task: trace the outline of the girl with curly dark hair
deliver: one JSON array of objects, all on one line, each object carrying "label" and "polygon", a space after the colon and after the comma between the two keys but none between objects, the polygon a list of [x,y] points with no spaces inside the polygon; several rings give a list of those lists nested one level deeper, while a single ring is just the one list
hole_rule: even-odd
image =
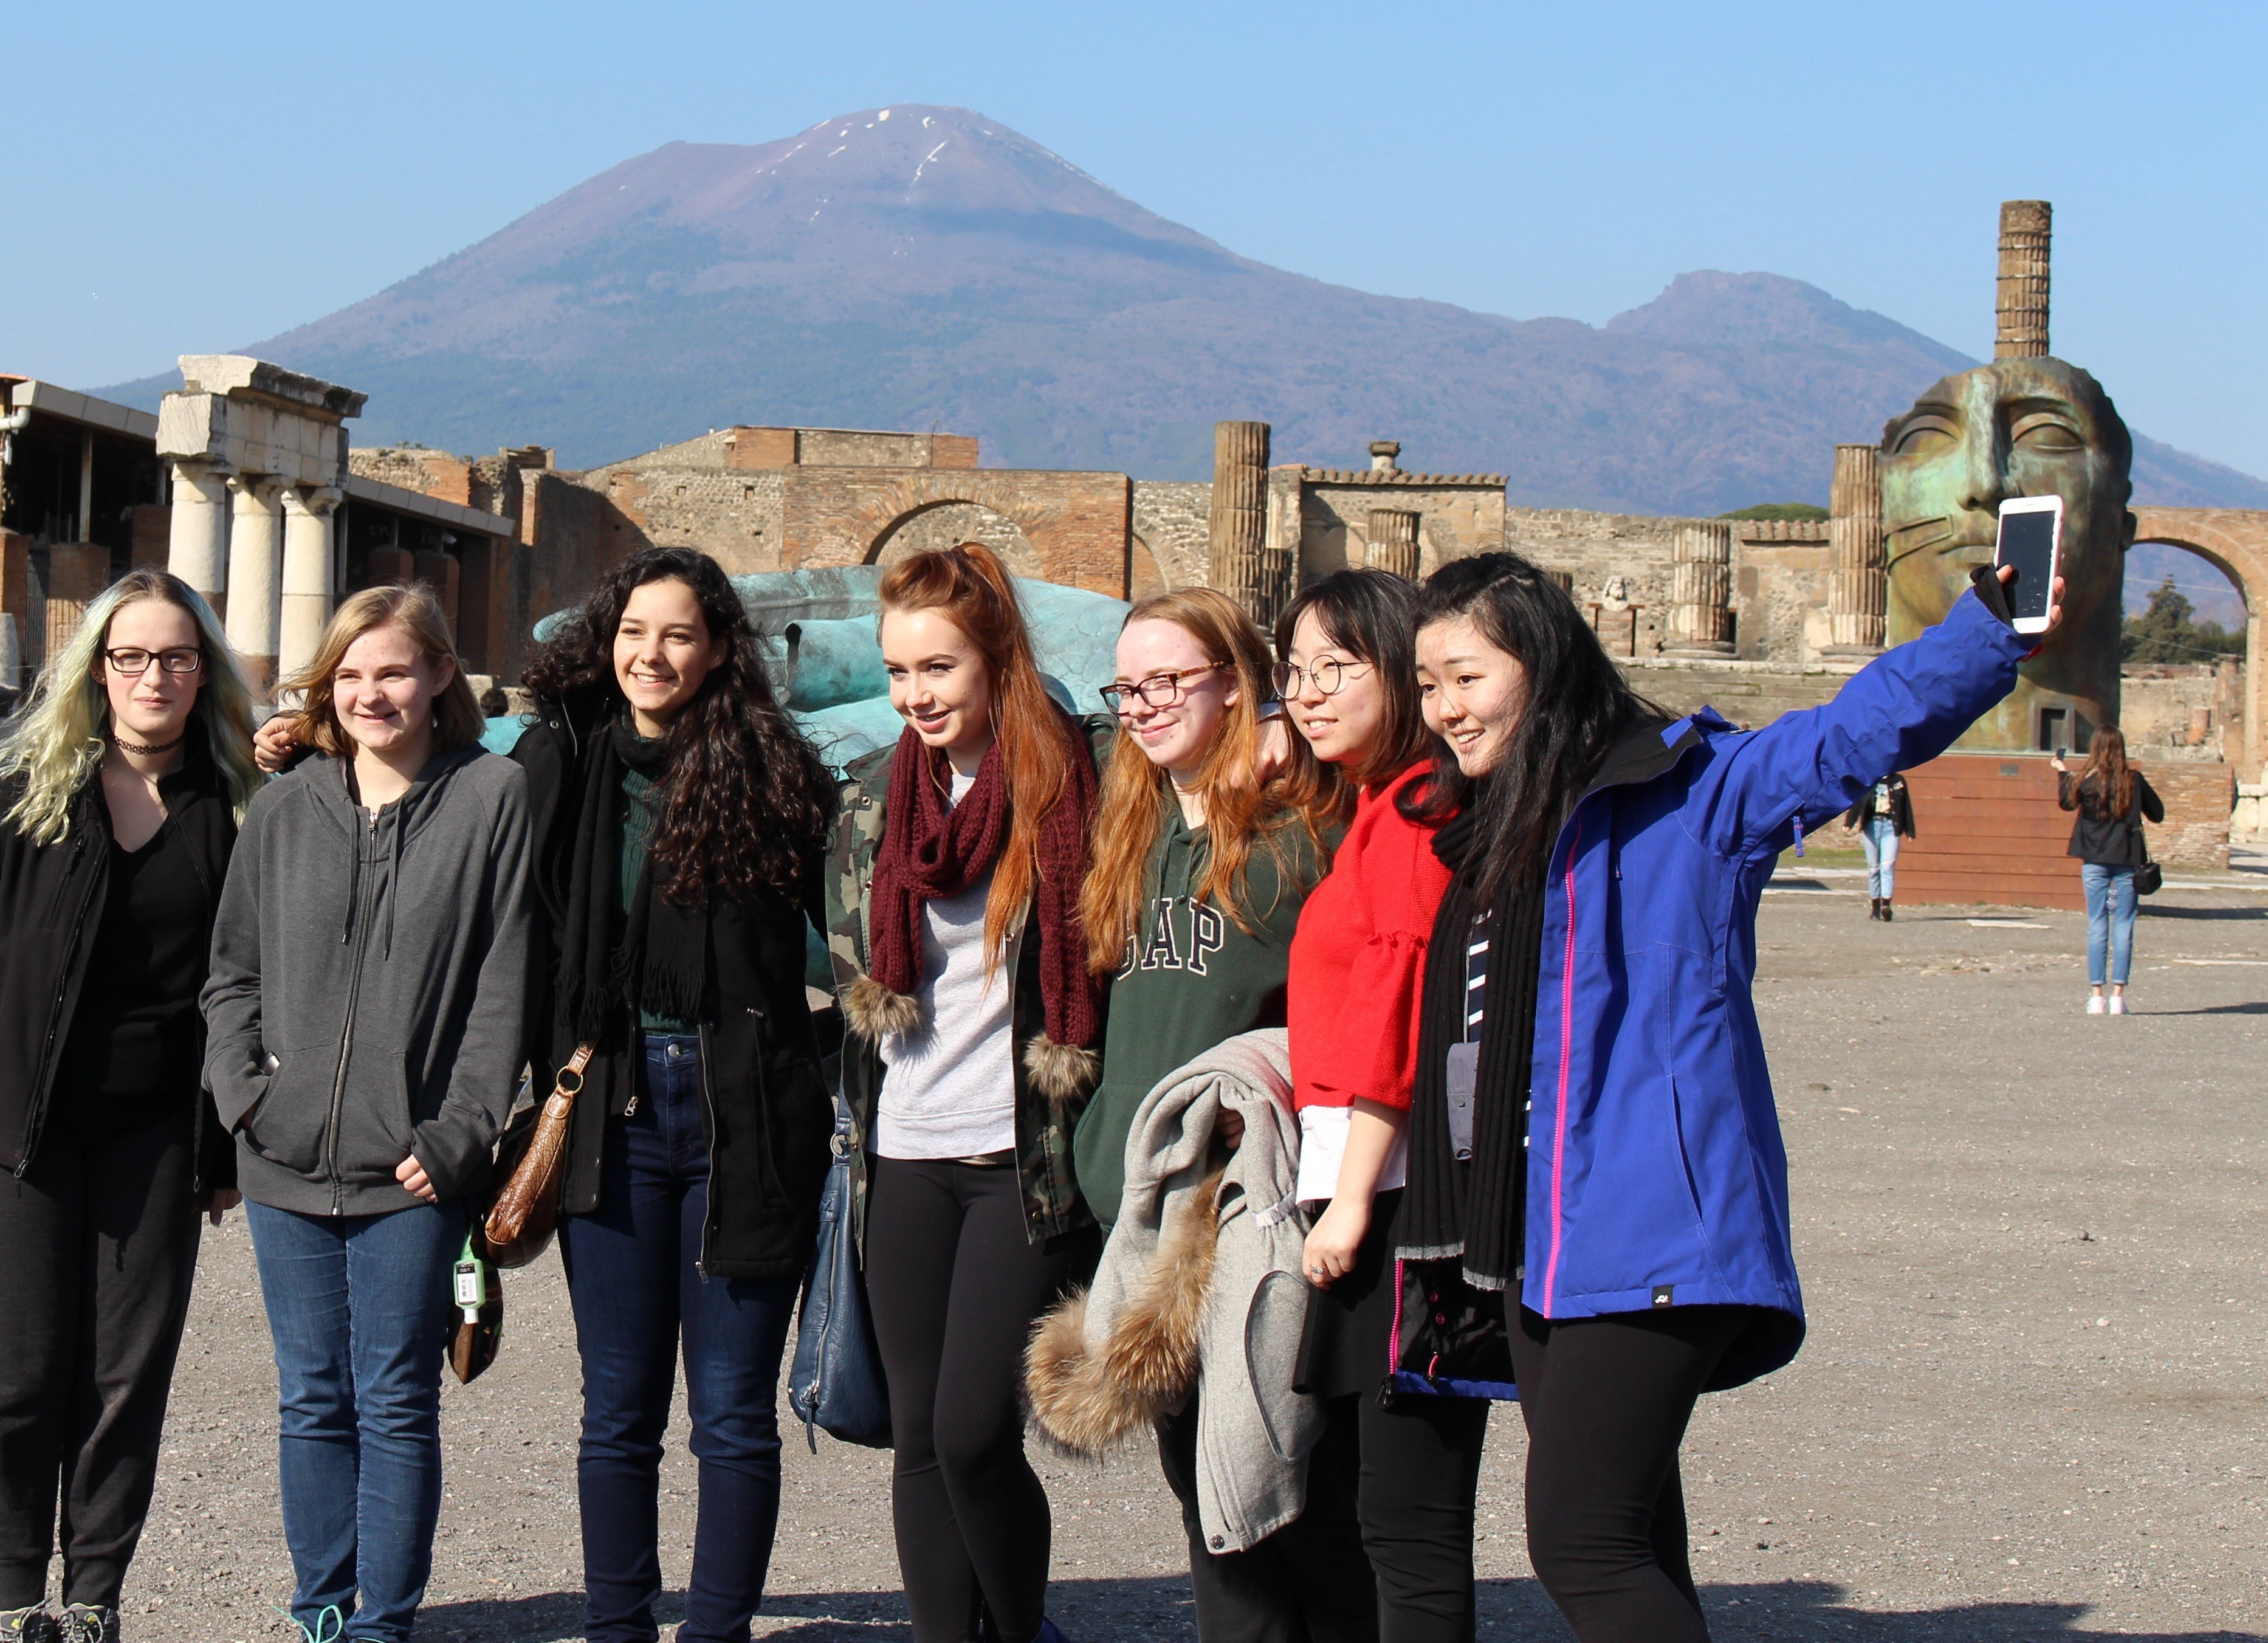
[{"label": "girl with curly dark hair", "polygon": [[771,692],[755,630],[721,568],[703,553],[663,548],[633,555],[549,641],[526,674],[539,710],[512,755],[528,771],[536,846],[535,885],[548,969],[532,1012],[531,1062],[545,1080],[582,1044],[595,1045],[571,1131],[560,1234],[584,1373],[585,1411],[578,1466],[589,1639],[620,1643],[656,1636],[658,1474],[681,1337],[701,1495],[682,1639],[743,1639],[762,1595],[780,1498],[777,1374],[829,1156],[832,1113],[804,988],[806,916],[821,908],[819,875],[835,805],[835,784]]}]

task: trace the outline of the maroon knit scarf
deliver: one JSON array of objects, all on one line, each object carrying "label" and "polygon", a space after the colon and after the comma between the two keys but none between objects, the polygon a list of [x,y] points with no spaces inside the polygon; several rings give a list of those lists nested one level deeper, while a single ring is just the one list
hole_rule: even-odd
[{"label": "maroon knit scarf", "polygon": [[[921,978],[920,910],[930,899],[958,894],[982,878],[996,861],[1010,834],[1009,795],[998,743],[983,759],[974,784],[956,806],[948,807],[935,773],[936,758],[910,726],[902,733],[891,769],[884,825],[870,894],[872,976],[892,992],[911,995]],[[1037,840],[1036,909],[1026,933],[1037,933],[1047,1036],[1057,1044],[1092,1049],[1099,1036],[1100,1004],[1077,904],[1089,861],[1089,832],[1098,797],[1094,768],[1072,725],[1064,720],[1067,772],[1062,797],[1041,822]]]}]

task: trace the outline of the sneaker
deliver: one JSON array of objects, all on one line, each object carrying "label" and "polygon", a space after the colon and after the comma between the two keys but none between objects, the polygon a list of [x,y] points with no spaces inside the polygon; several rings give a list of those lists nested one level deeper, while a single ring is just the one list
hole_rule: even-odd
[{"label": "sneaker", "polygon": [[113,1607],[74,1603],[67,1607],[62,1617],[59,1635],[61,1643],[117,1643],[120,1637],[119,1610]]},{"label": "sneaker", "polygon": [[61,1643],[56,1620],[40,1604],[0,1613],[0,1643]]},{"label": "sneaker", "polygon": [[2099,993],[2089,994],[2087,1004],[2087,1013],[2090,1015],[2102,1015],[2107,1013],[2108,1002],[2103,995]]},{"label": "sneaker", "polygon": [[2112,1015],[2124,1015],[2128,1013],[2125,998],[2123,993],[2110,997],[2108,1006],[2108,1013]]}]

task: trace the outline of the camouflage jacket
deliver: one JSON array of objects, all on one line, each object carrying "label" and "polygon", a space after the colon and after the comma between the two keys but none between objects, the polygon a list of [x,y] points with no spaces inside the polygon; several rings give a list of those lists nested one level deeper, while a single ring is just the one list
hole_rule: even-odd
[{"label": "camouflage jacket", "polygon": [[[884,808],[895,745],[859,756],[846,766],[826,876],[827,945],[838,1006],[851,986],[869,972],[870,887],[884,829]],[[1014,1057],[1017,1162],[1028,1237],[1035,1243],[1094,1224],[1079,1191],[1072,1163],[1072,1137],[1087,1097],[1057,1104],[1032,1085],[1021,1054]],[[846,1025],[841,1057],[841,1087],[850,1114],[854,1227],[863,1253],[869,1173],[867,1152],[884,1071],[878,1043]],[[1045,1028],[1036,943],[1020,947],[1012,1025],[1014,1042],[1020,1045]],[[1091,745],[1101,741],[1110,720],[1086,722]]]}]

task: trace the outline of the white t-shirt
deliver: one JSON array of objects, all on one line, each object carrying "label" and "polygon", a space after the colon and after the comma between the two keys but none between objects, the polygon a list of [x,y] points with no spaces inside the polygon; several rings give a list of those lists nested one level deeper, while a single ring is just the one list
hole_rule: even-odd
[{"label": "white t-shirt", "polygon": [[[909,1160],[976,1157],[1012,1149],[1016,1146],[1012,1039],[1016,941],[988,975],[983,949],[983,924],[992,873],[989,872],[961,893],[925,903],[921,937],[921,980],[915,991],[924,1025],[910,1035],[886,1035],[879,1049],[886,1069],[878,1102],[873,1149],[880,1156]],[[973,785],[973,777],[953,776],[949,799],[956,805]]]},{"label": "white t-shirt", "polygon": [[[1320,1203],[1334,1198],[1351,1128],[1351,1107],[1315,1105],[1300,1109],[1301,1147],[1295,1195],[1301,1203]],[[1406,1185],[1407,1125],[1396,1134],[1373,1190],[1381,1192]]]}]

